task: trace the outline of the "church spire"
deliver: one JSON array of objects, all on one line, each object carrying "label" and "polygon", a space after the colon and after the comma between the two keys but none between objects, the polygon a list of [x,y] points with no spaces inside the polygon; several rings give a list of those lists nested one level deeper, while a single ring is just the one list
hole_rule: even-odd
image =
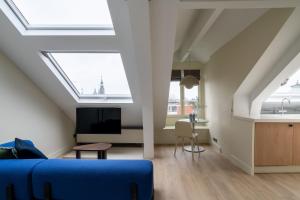
[{"label": "church spire", "polygon": [[101,79],[99,93],[100,95],[104,95],[105,93],[104,83],[102,78],[102,74],[101,77]]}]

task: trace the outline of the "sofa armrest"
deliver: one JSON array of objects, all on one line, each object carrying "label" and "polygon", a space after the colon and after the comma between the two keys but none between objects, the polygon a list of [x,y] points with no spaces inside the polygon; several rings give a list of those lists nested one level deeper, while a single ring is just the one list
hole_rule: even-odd
[{"label": "sofa armrest", "polygon": [[132,186],[135,185],[137,191],[136,194],[136,199],[141,200],[149,200],[152,198],[153,190],[153,167],[151,161],[143,160],[79,160],[69,160],[55,159],[45,161],[35,168],[32,176],[33,186],[33,194],[36,199],[44,199],[45,184],[51,184],[51,196],[55,199],[68,199],[77,200],[86,199],[87,194],[90,199],[132,200]]},{"label": "sofa armrest", "polygon": [[9,198],[7,197],[13,195],[15,199],[30,200],[31,200],[32,189],[31,184],[31,179],[33,168],[44,160],[40,159],[29,159],[23,160],[15,159],[12,159],[8,160],[0,160],[0,200]]}]

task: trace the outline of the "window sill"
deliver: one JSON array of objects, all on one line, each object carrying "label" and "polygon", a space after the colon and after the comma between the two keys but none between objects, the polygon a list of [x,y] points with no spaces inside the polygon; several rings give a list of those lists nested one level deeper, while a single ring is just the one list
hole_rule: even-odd
[{"label": "window sill", "polygon": [[167,115],[167,118],[188,118],[189,115]]},{"label": "window sill", "polygon": [[[196,125],[195,128],[195,130],[209,130],[209,127],[208,126],[204,126]],[[163,129],[164,130],[175,130],[175,126],[170,125],[166,125]]]}]

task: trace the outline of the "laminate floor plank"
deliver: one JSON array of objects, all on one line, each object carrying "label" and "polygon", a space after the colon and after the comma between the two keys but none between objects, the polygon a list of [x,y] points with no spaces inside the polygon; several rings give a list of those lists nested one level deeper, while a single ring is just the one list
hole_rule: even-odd
[{"label": "laminate floor plank", "polygon": [[173,156],[174,146],[160,145],[155,147],[154,172],[155,194],[155,200],[243,200],[300,200],[300,174],[259,174],[251,176],[245,173],[235,166],[222,155],[214,151],[212,147],[208,146],[205,148],[208,150],[201,154],[200,159],[196,153],[194,162],[190,152],[182,152],[178,147],[176,157]]}]

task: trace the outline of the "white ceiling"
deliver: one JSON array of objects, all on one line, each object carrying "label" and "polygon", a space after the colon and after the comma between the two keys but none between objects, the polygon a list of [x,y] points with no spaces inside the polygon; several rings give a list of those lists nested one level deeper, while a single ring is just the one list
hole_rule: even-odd
[{"label": "white ceiling", "polygon": [[[212,55],[219,49],[228,42],[235,37],[248,26],[256,20],[265,13],[268,9],[259,8],[257,9],[228,9],[222,10],[213,23],[209,27],[205,34],[196,41],[194,43],[190,49],[185,49],[187,38],[198,37],[194,33],[197,28],[197,21],[201,21],[205,17],[204,13],[212,12],[211,10],[205,9],[179,9],[179,17],[177,23],[177,28],[175,44],[175,51],[174,61],[184,61],[185,59],[182,60],[182,54],[190,52],[190,58],[194,61],[199,61],[203,63],[207,63]],[[199,35],[201,31],[201,27],[198,31]]]},{"label": "white ceiling", "polygon": [[175,48],[174,51],[177,51],[180,47],[180,46],[185,39],[186,35],[188,35],[188,30],[190,29],[197,18],[199,14],[199,10],[191,9],[179,9],[178,12],[178,16],[176,28]]}]

